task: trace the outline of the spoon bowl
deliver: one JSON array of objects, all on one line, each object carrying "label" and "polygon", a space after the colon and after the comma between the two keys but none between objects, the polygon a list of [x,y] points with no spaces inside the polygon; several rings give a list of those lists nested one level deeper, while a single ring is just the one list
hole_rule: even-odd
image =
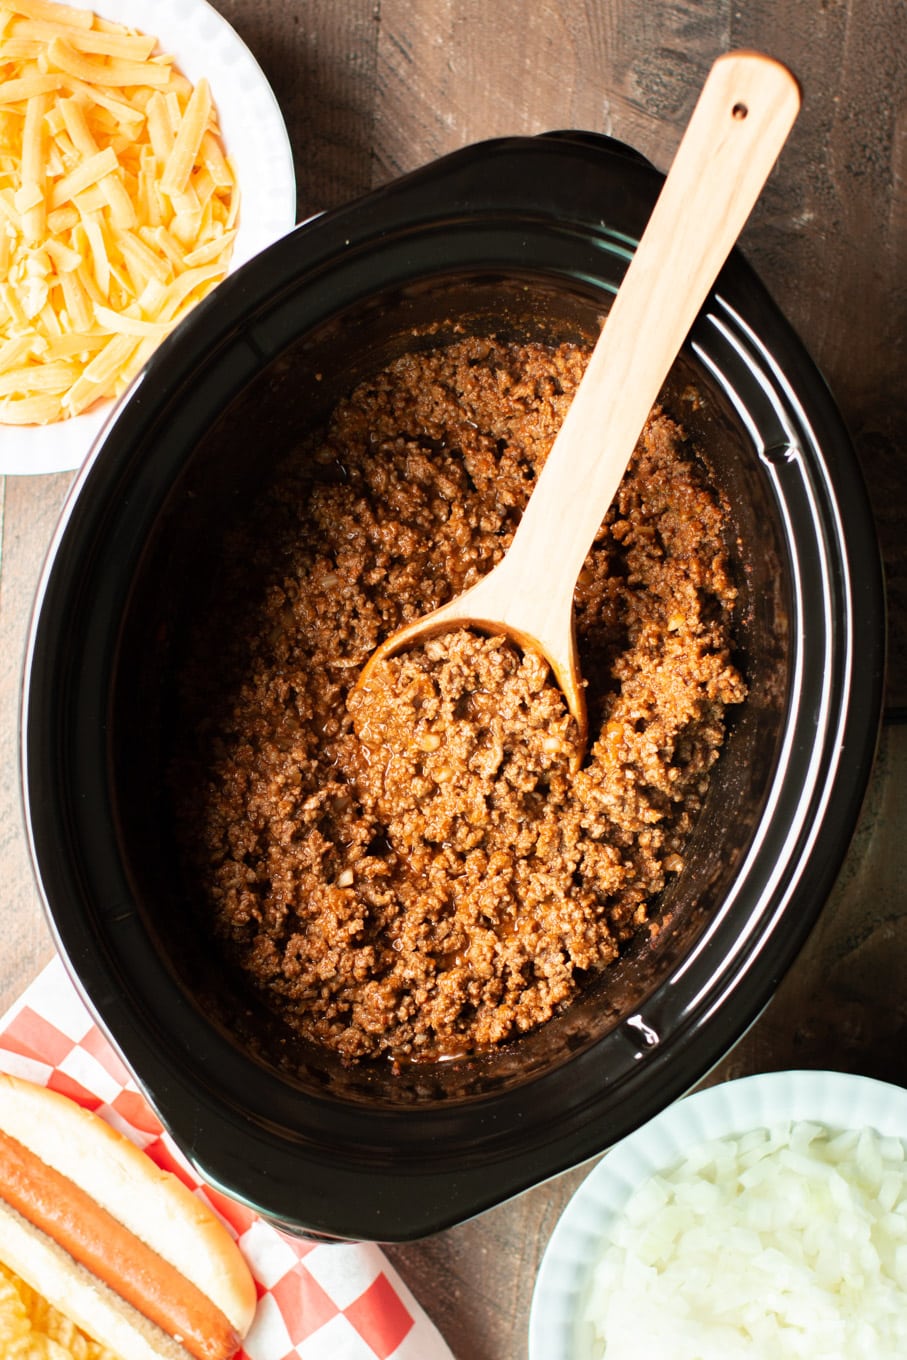
[{"label": "spoon bowl", "polygon": [[759,53],[742,51],[723,55],[713,64],[648,223],[590,357],[586,372],[550,451],[507,553],[490,573],[450,602],[396,631],[376,648],[361,672],[357,687],[369,684],[380,662],[432,635],[463,628],[503,636],[545,658],[579,728],[575,759],[580,761],[589,735],[586,705],[575,640],[573,598],[578,574],[631,458],[643,426],[682,345],[765,184],[800,109],[799,83],[784,65]]}]

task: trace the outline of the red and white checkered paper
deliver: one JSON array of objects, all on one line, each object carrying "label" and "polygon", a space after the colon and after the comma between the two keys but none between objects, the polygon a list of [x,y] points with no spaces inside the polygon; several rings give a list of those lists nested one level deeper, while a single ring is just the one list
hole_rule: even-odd
[{"label": "red and white checkered paper", "polygon": [[237,1241],[257,1283],[259,1299],[254,1322],[239,1360],[453,1360],[450,1350],[379,1248],[373,1244],[308,1244],[283,1235],[249,1210],[203,1184],[163,1130],[123,1064],[85,1008],[59,957],[53,959],[0,1021],[0,1069],[61,1091],[108,1120],[147,1152],[159,1166],[174,1172],[216,1211]]}]

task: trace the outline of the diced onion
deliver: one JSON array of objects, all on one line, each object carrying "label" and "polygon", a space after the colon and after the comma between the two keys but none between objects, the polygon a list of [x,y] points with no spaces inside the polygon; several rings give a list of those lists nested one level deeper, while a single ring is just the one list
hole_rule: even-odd
[{"label": "diced onion", "polygon": [[630,1198],[594,1268],[583,1315],[593,1360],[884,1360],[907,1357],[907,1167],[904,1143],[869,1130],[834,1132],[813,1123],[800,1122],[701,1144],[671,1171],[650,1177]]}]

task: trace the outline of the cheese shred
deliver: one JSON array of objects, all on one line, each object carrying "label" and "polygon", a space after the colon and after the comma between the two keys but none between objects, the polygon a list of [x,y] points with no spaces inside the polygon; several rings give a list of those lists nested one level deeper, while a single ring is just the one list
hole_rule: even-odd
[{"label": "cheese shred", "polygon": [[0,1354],[4,1360],[120,1360],[114,1353],[92,1340],[33,1290],[19,1277],[0,1263]]},{"label": "cheese shred", "polygon": [[0,0],[0,424],[46,424],[72,416],[124,391],[156,345],[227,272],[235,238],[239,196],[235,173],[224,149],[208,82],[189,83],[150,35],[99,19],[92,11],[42,0]]}]

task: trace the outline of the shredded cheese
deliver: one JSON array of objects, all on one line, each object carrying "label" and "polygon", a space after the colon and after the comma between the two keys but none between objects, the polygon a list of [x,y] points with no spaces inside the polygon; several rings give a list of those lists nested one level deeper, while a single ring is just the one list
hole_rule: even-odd
[{"label": "shredded cheese", "polygon": [[90,1338],[48,1303],[19,1277],[0,1263],[0,1354],[4,1360],[119,1360],[115,1354]]},{"label": "shredded cheese", "polygon": [[0,424],[44,424],[70,417],[124,391],[157,344],[226,273],[235,240],[239,198],[235,172],[223,148],[210,89],[204,79],[194,86],[175,68],[172,57],[158,52],[157,38],[101,19],[91,11],[43,0],[0,0]]}]

